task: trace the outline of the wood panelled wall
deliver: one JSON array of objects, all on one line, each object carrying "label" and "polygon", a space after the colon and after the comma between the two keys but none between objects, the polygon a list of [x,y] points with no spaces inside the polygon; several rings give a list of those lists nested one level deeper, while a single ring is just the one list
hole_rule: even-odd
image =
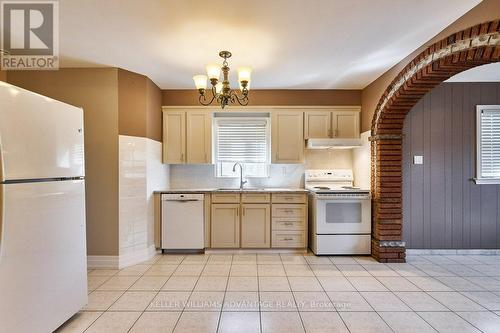
[{"label": "wood panelled wall", "polygon": [[[475,175],[475,112],[477,104],[500,104],[500,83],[443,83],[426,95],[410,112],[407,116],[404,129],[403,162],[403,237],[409,249],[487,249],[500,248],[500,185],[477,185],[471,180]],[[424,165],[413,165],[413,155],[424,155]]]}]

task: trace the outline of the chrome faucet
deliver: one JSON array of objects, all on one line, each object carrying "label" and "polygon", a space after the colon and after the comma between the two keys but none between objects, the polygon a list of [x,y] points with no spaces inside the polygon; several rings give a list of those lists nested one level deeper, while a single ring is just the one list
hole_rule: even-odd
[{"label": "chrome faucet", "polygon": [[245,183],[246,185],[247,181],[243,181],[242,166],[239,162],[236,162],[233,166],[232,171],[235,172],[236,170],[236,166],[238,165],[240,169],[240,184],[239,188],[242,190]]}]

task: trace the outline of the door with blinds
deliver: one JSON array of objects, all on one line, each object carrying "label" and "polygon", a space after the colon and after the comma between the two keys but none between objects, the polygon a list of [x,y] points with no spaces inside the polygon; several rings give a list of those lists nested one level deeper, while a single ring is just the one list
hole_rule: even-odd
[{"label": "door with blinds", "polygon": [[214,162],[216,165],[216,173],[218,177],[235,177],[239,176],[239,169],[232,170],[235,163],[241,163],[245,177],[267,177],[269,172],[270,154],[270,122],[268,113],[256,114],[220,114],[216,113],[214,116]]},{"label": "door with blinds", "polygon": [[477,173],[475,181],[480,184],[483,183],[500,184],[500,105],[477,105],[477,141],[476,139],[477,148],[476,153],[477,165],[476,169]]}]

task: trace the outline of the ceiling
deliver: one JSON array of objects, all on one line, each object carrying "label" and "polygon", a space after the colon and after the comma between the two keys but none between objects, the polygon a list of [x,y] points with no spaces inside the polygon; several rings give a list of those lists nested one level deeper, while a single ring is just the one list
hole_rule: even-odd
[{"label": "ceiling", "polygon": [[482,65],[462,72],[455,75],[450,78],[445,82],[500,82],[500,63],[492,63],[490,64]]},{"label": "ceiling", "polygon": [[148,76],[162,89],[193,89],[192,75],[203,73],[206,63],[219,63],[218,52],[224,48],[234,53],[228,64],[233,68],[231,80],[235,86],[237,67],[248,65],[254,69],[251,87],[263,89],[361,89],[480,2],[480,0],[420,0],[416,1],[386,0],[254,0],[250,1],[138,0],[65,0],[60,2],[60,47],[61,67],[104,66],[116,66]]}]

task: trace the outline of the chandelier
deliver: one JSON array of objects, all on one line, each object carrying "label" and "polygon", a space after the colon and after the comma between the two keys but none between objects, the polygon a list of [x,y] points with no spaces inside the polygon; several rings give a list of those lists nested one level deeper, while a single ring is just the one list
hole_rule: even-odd
[{"label": "chandelier", "polygon": [[[215,101],[220,105],[222,109],[229,104],[233,104],[237,102],[241,105],[244,106],[248,105],[249,100],[248,95],[250,84],[251,69],[247,67],[238,68],[238,79],[241,91],[241,95],[238,95],[238,92],[230,88],[229,77],[229,69],[227,59],[231,57],[231,52],[227,51],[221,51],[218,55],[224,59],[221,67],[218,65],[207,65],[206,67],[207,75],[195,75],[193,78],[195,85],[199,92],[199,100],[200,104],[207,106],[211,104]],[[211,84],[211,96],[207,96],[207,76]],[[219,82],[221,69],[223,74],[223,81]]]}]

